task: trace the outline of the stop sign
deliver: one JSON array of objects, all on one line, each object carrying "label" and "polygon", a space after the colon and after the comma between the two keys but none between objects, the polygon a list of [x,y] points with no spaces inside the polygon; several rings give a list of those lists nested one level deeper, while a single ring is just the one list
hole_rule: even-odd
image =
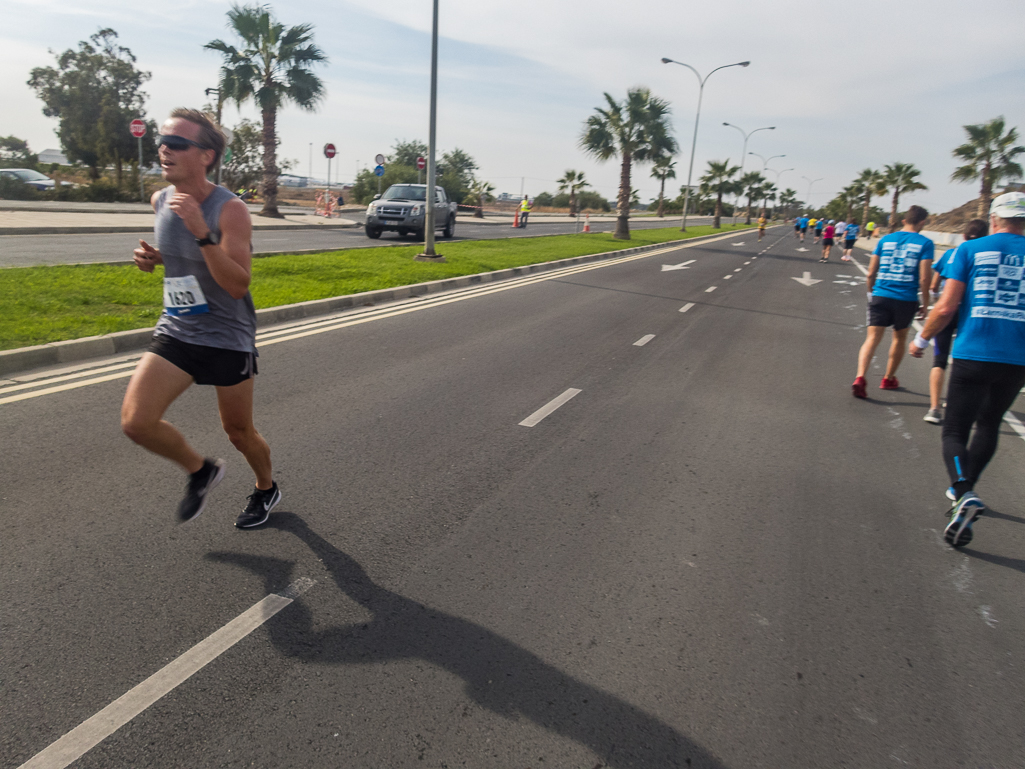
[{"label": "stop sign", "polygon": [[331,143],[327,143],[324,147],[324,155],[329,159],[333,158],[336,154],[336,147]]},{"label": "stop sign", "polygon": [[130,130],[133,136],[140,138],[146,134],[146,126],[143,120],[139,119],[133,119],[130,124]]},{"label": "stop sign", "polygon": [[418,170],[423,170],[426,166],[426,159],[422,156],[418,156],[416,163]]}]

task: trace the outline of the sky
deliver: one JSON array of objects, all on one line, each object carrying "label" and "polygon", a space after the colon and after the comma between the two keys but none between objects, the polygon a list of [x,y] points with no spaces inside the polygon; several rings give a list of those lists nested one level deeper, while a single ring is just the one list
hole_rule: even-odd
[{"label": "sky", "polygon": [[[797,191],[799,199],[823,205],[863,170],[895,162],[914,163],[929,189],[904,196],[901,209],[914,202],[941,213],[976,197],[977,186],[949,182],[956,163],[950,151],[965,140],[963,126],[1003,115],[1009,126],[1025,126],[1025,47],[1019,42],[1025,25],[1025,4],[1011,0],[863,0],[856,4],[826,0],[694,3],[665,0],[495,3],[484,0],[440,0],[438,150],[464,149],[479,163],[478,175],[505,193],[555,192],[557,179],[568,169],[583,171],[595,189],[612,200],[619,186],[619,161],[597,162],[577,146],[584,122],[608,93],[621,100],[630,88],[643,86],[670,103],[672,127],[681,147],[670,197],[686,179],[698,97],[698,78],[688,68],[660,63],[663,56],[691,65],[703,75],[720,66],[749,59],[751,66],[721,69],[706,80],[694,164],[695,181],[710,160],[741,161],[744,136],[724,121],[753,133],[746,149],[771,159],[769,178]],[[279,115],[280,156],[297,160],[293,173],[325,178],[328,168],[321,149],[329,141],[339,148],[330,175],[346,183],[398,140],[428,140],[431,0],[340,0],[318,3],[278,0],[270,6],[282,24],[313,24],[315,41],[330,61],[315,70],[326,84],[326,97],[314,113],[288,105]],[[59,147],[54,119],[43,116],[40,101],[26,84],[32,67],[53,65],[54,56],[104,27],[113,28],[152,78],[146,84],[147,116],[159,120],[175,107],[204,105],[204,90],[217,85],[221,56],[202,47],[217,37],[234,44],[225,16],[231,2],[196,0],[155,3],[95,0],[0,0],[0,104],[0,134],[27,139],[33,151]],[[659,194],[648,164],[633,171],[642,202]],[[259,116],[251,104],[225,106],[224,125]],[[762,170],[763,160],[748,154],[744,170]]]}]

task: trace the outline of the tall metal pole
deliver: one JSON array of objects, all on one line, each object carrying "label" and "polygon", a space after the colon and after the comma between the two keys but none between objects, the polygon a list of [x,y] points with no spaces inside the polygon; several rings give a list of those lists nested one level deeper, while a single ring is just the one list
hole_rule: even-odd
[{"label": "tall metal pole", "polygon": [[[743,177],[747,152],[746,148],[750,136],[759,131],[766,130],[775,130],[775,126],[755,129],[748,133],[744,131],[736,125],[725,122],[722,125],[732,127],[741,132],[744,137],[742,153],[742,160],[740,170],[740,177]],[[736,219],[736,210],[740,201],[743,191],[742,189],[738,194],[734,207],[733,215],[731,225],[735,225]]]},{"label": "tall metal pole", "polygon": [[436,190],[436,164],[435,160],[436,146],[437,72],[438,23],[439,13],[439,0],[433,0],[433,15],[431,61],[430,112],[428,165],[427,173],[426,207],[425,230],[425,244],[423,256],[429,258],[436,258],[435,245],[435,229],[434,225]]},{"label": "tall metal pole", "polygon": [[[217,104],[216,120],[218,129],[221,129],[222,111],[223,102],[221,88],[219,87],[213,89],[209,88],[205,89],[205,94],[208,95],[216,94],[218,99]],[[218,186],[221,182],[221,176],[223,156],[223,151],[218,159],[215,179]]]},{"label": "tall metal pole", "polygon": [[139,160],[138,165],[138,171],[140,191],[140,200],[144,203],[146,202],[145,197],[143,175],[143,153],[142,138],[141,135],[138,139]]},{"label": "tall metal pole", "polygon": [[809,177],[803,176],[801,178],[809,182],[808,187],[808,191],[807,198],[805,202],[805,206],[809,211],[811,209],[810,198],[811,193],[811,189],[814,183],[823,179],[824,178],[820,178],[813,180],[809,179]]},{"label": "tall metal pole", "polygon": [[684,191],[684,201],[681,231],[686,231],[689,200],[698,129],[703,91],[704,86],[711,74],[721,69],[736,66],[746,67],[750,65],[750,61],[746,61],[718,67],[710,72],[703,78],[693,66],[664,57],[660,60],[665,64],[672,63],[687,67],[695,74],[699,81],[699,95],[693,135],[691,153],[688,170],[687,184]]}]

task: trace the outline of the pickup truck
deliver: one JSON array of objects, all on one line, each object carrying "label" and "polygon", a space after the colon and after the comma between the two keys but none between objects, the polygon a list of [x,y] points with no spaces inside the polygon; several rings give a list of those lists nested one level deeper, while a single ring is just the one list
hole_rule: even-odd
[{"label": "pickup truck", "polygon": [[[425,232],[426,200],[427,185],[417,184],[393,184],[381,195],[376,196],[367,208],[365,230],[367,237],[374,239],[378,239],[385,230],[396,231],[401,238],[412,233],[416,239],[423,240]],[[443,188],[436,186],[435,217],[435,230],[442,230],[443,237],[453,237],[458,204],[449,201]]]}]

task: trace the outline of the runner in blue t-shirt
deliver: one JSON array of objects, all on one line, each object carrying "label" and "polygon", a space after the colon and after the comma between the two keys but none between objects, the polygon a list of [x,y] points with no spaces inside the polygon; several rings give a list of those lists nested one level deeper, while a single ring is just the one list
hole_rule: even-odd
[{"label": "runner in blue t-shirt", "polygon": [[852,221],[846,228],[844,232],[844,240],[843,253],[841,259],[843,261],[851,261],[852,252],[858,236],[859,226],[856,221]]},{"label": "runner in blue t-shirt", "polygon": [[[945,374],[952,340],[957,328],[957,318],[955,315],[950,322],[933,337],[934,354],[930,377],[930,407],[923,419],[928,422],[939,425],[943,419],[940,406]],[[947,250],[933,262],[933,276],[931,291],[934,305],[942,290],[950,260],[956,249]],[[966,226],[963,232],[965,241],[974,240],[987,235],[989,230],[988,223],[982,219],[973,219]]]},{"label": "runner in blue t-shirt", "polygon": [[799,229],[799,233],[800,239],[803,243],[809,224],[809,217],[803,215],[798,221]]},{"label": "runner in blue t-shirt", "polygon": [[869,300],[867,337],[859,352],[857,376],[852,385],[852,394],[858,398],[866,398],[866,373],[887,327],[893,327],[893,339],[890,349],[886,371],[879,389],[896,390],[900,386],[895,374],[904,354],[908,329],[919,307],[918,294],[921,287],[923,312],[928,306],[928,295],[934,246],[932,241],[919,234],[929,213],[921,206],[911,206],[904,217],[904,228],[881,239],[873,252],[867,277]]},{"label": "runner in blue t-shirt", "polygon": [[909,353],[919,358],[929,343],[958,311],[958,333],[953,350],[954,361],[948,391],[948,405],[942,434],[944,459],[952,485],[947,495],[955,500],[943,537],[954,548],[968,544],[972,538],[972,524],[986,509],[973,488],[996,450],[1001,421],[1025,383],[1025,193],[1012,192],[994,198],[989,212],[992,235],[959,245],[944,272],[946,279],[943,294],[920,333],[909,346]]}]

